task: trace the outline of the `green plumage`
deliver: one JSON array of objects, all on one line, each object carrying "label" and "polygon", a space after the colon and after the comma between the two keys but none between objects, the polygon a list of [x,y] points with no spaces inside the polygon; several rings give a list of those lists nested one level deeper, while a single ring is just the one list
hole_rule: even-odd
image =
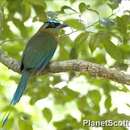
[{"label": "green plumage", "polygon": [[[54,35],[47,30],[44,30],[42,29],[32,37],[29,41],[23,53],[23,55],[21,65],[21,69],[22,75],[18,86],[15,92],[12,100],[11,101],[10,105],[15,105],[20,99],[25,89],[29,78],[31,74],[42,71],[46,66],[52,57],[56,49],[57,45],[57,41]],[[11,112],[7,113],[3,120],[3,121],[2,125],[4,126],[8,119],[10,113]]]},{"label": "green plumage", "polygon": [[[31,75],[37,72],[41,72],[46,66],[49,62],[53,55],[55,51],[57,46],[57,42],[55,34],[55,32],[61,28],[66,27],[66,25],[65,24],[61,24],[56,21],[52,20],[51,21],[47,21],[39,30],[29,41],[23,53],[23,55],[21,63],[21,71],[22,75],[20,81],[12,99],[10,105],[15,105],[20,99],[27,85],[27,83],[29,79],[30,75]],[[9,117],[10,111],[5,115],[2,125],[4,126]]]},{"label": "green plumage", "polygon": [[27,45],[23,54],[23,56],[21,70],[25,69],[31,71],[35,72],[36,71],[41,71],[42,68],[43,70],[45,66],[46,66],[53,55],[57,46],[57,41],[55,37],[50,32],[46,31],[42,31],[40,32],[39,32],[32,37],[29,41]]}]

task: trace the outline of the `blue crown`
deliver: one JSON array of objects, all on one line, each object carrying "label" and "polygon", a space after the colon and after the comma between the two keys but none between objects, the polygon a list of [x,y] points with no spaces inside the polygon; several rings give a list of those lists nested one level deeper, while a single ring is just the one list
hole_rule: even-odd
[{"label": "blue crown", "polygon": [[50,19],[46,22],[51,23],[59,23],[59,24],[61,23],[57,20],[53,19]]},{"label": "blue crown", "polygon": [[53,19],[50,19],[44,23],[49,25],[47,27],[47,28],[51,27],[49,28],[55,28],[61,24],[58,20]]}]

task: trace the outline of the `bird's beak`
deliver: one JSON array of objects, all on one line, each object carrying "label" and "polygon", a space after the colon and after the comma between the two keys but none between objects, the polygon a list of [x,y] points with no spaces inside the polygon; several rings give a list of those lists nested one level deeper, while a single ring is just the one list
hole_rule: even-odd
[{"label": "bird's beak", "polygon": [[68,25],[66,24],[61,24],[56,28],[60,29],[66,27],[68,27]]}]

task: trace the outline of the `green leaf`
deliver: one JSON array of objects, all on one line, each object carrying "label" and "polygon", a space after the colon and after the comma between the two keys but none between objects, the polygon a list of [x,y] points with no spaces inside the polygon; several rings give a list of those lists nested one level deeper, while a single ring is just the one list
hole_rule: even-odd
[{"label": "green leaf", "polygon": [[44,76],[33,78],[32,77],[31,84],[29,84],[29,86],[26,91],[31,98],[30,103],[33,104],[38,100],[43,99],[41,98],[46,98],[49,94],[51,90],[50,85],[49,87],[50,82],[49,77],[48,75],[44,75]]},{"label": "green leaf", "polygon": [[110,40],[106,39],[106,42],[105,40],[103,44],[106,50],[112,58],[117,59],[115,60],[121,61],[124,57],[124,56],[120,48],[112,43]]},{"label": "green leaf", "polygon": [[129,60],[130,54],[130,47],[129,43],[127,44],[121,44],[120,47],[126,59],[127,57]]},{"label": "green leaf", "polygon": [[76,2],[76,0],[70,0],[70,3],[72,3]]},{"label": "green leaf", "polygon": [[117,29],[123,34],[121,35],[125,35],[127,32],[127,27],[130,21],[130,17],[128,15],[124,15],[121,17],[117,17],[115,20],[117,24]]},{"label": "green leaf", "polygon": [[28,36],[27,29],[24,25],[23,21],[18,20],[20,19],[13,18],[13,22],[20,31],[22,36],[22,37],[26,38]]},{"label": "green leaf", "polygon": [[87,95],[87,97],[89,97],[92,102],[96,105],[98,105],[101,99],[101,95],[99,91],[95,90],[91,90],[93,91],[89,91]]},{"label": "green leaf", "polygon": [[119,5],[121,1],[122,0],[109,0],[108,6],[109,5],[110,6],[112,10],[116,9]]},{"label": "green leaf", "polygon": [[89,35],[89,32],[82,32],[84,33],[80,33],[76,38],[74,42],[75,43],[77,47],[81,47],[79,46],[86,41]]},{"label": "green leaf", "polygon": [[3,39],[7,39],[7,38],[11,39],[15,39],[16,37],[15,33],[14,35],[10,28],[8,24],[7,26],[7,21],[4,21],[3,28],[3,30],[1,34],[0,33],[0,38]]},{"label": "green leaf", "polygon": [[62,81],[61,76],[58,75],[54,75],[53,78],[54,78],[52,82],[53,84],[54,85]]},{"label": "green leaf", "polygon": [[2,7],[7,3],[6,0],[0,0],[0,7]]},{"label": "green leaf", "polygon": [[[68,60],[70,55],[70,51],[72,51],[70,49],[72,45],[72,39],[71,41],[70,37],[66,36],[65,37],[61,37],[59,41],[59,55],[57,59],[60,60]],[[62,55],[61,56],[61,54],[62,54]]]},{"label": "green leaf", "polygon": [[78,98],[79,93],[68,88],[69,87],[64,87],[63,89],[65,96],[65,100],[70,101],[76,98],[77,96]]},{"label": "green leaf", "polygon": [[58,104],[63,104],[67,102],[71,101],[77,98],[78,98],[79,94],[78,92],[74,91],[71,89],[67,87],[65,87],[61,89],[56,88],[52,90],[54,91],[52,91],[55,98],[55,102]]},{"label": "green leaf", "polygon": [[82,2],[81,4],[80,2],[79,9],[82,14],[86,9],[87,9],[91,6],[90,5],[86,5],[86,4]]},{"label": "green leaf", "polygon": [[[3,48],[6,52],[7,50],[8,54],[17,59],[20,59],[21,55],[20,57],[19,52],[23,50],[23,44],[21,44],[17,42],[11,42],[13,43],[12,45],[9,41],[10,44],[6,45],[8,44],[3,45],[2,49]],[[13,48],[13,49],[12,50],[12,48]],[[15,51],[14,52],[14,50],[15,50]]]},{"label": "green leaf", "polygon": [[21,3],[20,5],[21,1],[22,0],[15,0],[11,1],[9,0],[7,6],[8,4],[8,9],[10,13],[9,16],[10,20],[11,19],[13,18],[15,13],[21,8]]},{"label": "green leaf", "polygon": [[83,112],[87,111],[89,108],[89,106],[86,99],[86,96],[83,96],[77,99],[77,105],[80,111]]},{"label": "green leaf", "polygon": [[87,39],[89,35],[89,33],[87,32],[83,32],[79,34],[76,38],[74,42],[73,47],[75,50],[74,49],[75,53],[71,54],[72,55],[76,54],[74,55],[76,56],[77,55],[78,58],[87,59],[88,57],[88,48],[89,50],[88,46]]},{"label": "green leaf", "polygon": [[52,113],[50,109],[48,108],[44,108],[42,112],[44,117],[45,117],[48,122],[50,122],[52,118]]},{"label": "green leaf", "polygon": [[34,3],[33,7],[36,13],[36,15],[33,19],[33,21],[38,21],[38,20],[42,22],[47,20],[47,13],[45,13],[46,6],[47,6],[45,2],[44,5],[44,6],[39,5],[35,4]]},{"label": "green leaf", "polygon": [[33,130],[32,123],[30,121],[26,120],[24,120],[20,119],[19,122],[19,130],[27,130],[25,129],[29,130]]},{"label": "green leaf", "polygon": [[84,33],[80,33],[76,38],[74,42],[74,48],[75,46],[76,50],[82,48],[83,45],[85,44],[86,47],[87,45],[86,41],[89,35],[89,33],[87,32],[82,32]]},{"label": "green leaf", "polygon": [[97,62],[95,63],[104,64],[106,63],[105,55],[103,53],[99,53],[95,56],[94,60]]},{"label": "green leaf", "polygon": [[46,8],[46,4],[45,4],[44,0],[28,0],[28,2],[32,4],[37,6],[41,6],[45,8]]},{"label": "green leaf", "polygon": [[77,13],[79,13],[77,11],[70,7],[66,5],[62,7],[60,11],[61,13],[65,13],[65,10],[69,10],[74,12]]},{"label": "green leaf", "polygon": [[64,22],[73,28],[77,29],[78,30],[84,30],[85,29],[85,25],[84,24],[79,21],[81,20],[75,19],[68,19],[64,21]]},{"label": "green leaf", "polygon": [[70,54],[70,59],[77,59],[78,55],[78,54],[75,47],[72,47]]},{"label": "green leaf", "polygon": [[101,46],[100,45],[102,36],[101,37],[100,33],[96,33],[98,34],[91,34],[88,42],[89,46],[89,47],[92,53],[97,47]]},{"label": "green leaf", "polygon": [[110,67],[116,68],[122,70],[127,70],[128,66],[129,65],[122,62],[117,61],[114,63],[115,64]]},{"label": "green leaf", "polygon": [[81,124],[78,122],[77,121],[75,118],[69,115],[68,114],[65,118],[65,119],[59,121],[55,121],[54,124],[54,125],[57,129],[58,130],[79,130],[81,128]]},{"label": "green leaf", "polygon": [[20,12],[22,16],[22,21],[26,21],[28,18],[29,20],[29,18],[31,14],[31,5],[26,2],[26,3],[22,5]]},{"label": "green leaf", "polygon": [[108,95],[105,101],[105,109],[106,107],[107,111],[110,111],[111,105],[112,105],[111,100],[112,100],[110,95]]}]

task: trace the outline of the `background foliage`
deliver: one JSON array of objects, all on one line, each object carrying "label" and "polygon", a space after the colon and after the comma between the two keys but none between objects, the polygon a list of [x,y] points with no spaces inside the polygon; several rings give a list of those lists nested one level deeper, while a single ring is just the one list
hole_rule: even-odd
[{"label": "background foliage", "polygon": [[[121,0],[44,0],[0,0],[0,49],[6,51],[10,56],[20,60],[22,52],[28,40],[49,17],[56,18],[69,24],[71,28],[61,32],[60,43],[53,60],[58,60],[81,59],[104,65],[109,68],[114,67],[123,71],[128,71],[129,69],[130,46],[129,42],[130,32],[130,13],[127,9],[122,15],[118,15],[115,10],[120,4]],[[41,130],[45,129],[52,130],[79,130],[94,129],[82,125],[83,119],[94,120],[130,120],[129,112],[125,112],[125,110],[129,110],[130,102],[125,102],[124,106],[124,111],[120,111],[121,102],[117,99],[115,104],[114,99],[118,96],[129,94],[128,86],[115,83],[114,82],[94,77],[86,73],[70,72],[64,72],[66,73],[52,74],[48,74],[32,78],[29,83],[26,91],[19,104],[17,104],[15,108],[12,108],[12,115],[7,124],[5,129],[11,130],[15,129],[20,130]],[[6,112],[10,101],[19,80],[19,75],[9,70],[0,63],[0,112],[2,113]],[[116,127],[116,129],[123,130],[128,129],[124,127]],[[108,127],[104,127],[103,130],[111,129]],[[115,127],[110,128],[115,130]]]}]

